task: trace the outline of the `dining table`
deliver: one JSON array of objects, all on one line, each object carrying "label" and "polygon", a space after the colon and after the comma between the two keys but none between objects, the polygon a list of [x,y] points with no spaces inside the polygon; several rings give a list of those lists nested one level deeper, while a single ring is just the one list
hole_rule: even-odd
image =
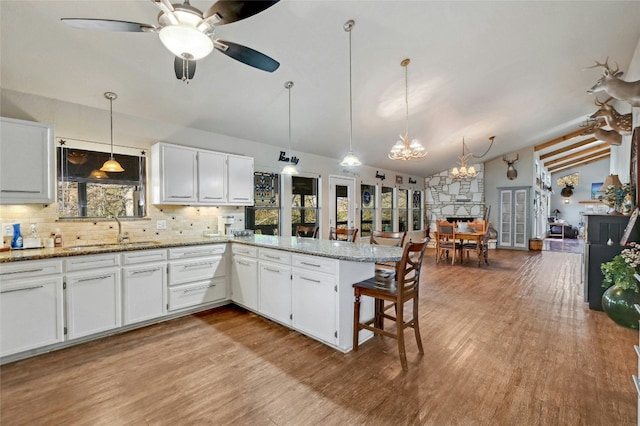
[{"label": "dining table", "polygon": [[[482,261],[482,245],[487,231],[481,231],[475,230],[471,228],[464,229],[456,228],[454,231],[454,240],[460,240],[461,247],[463,247],[465,242],[475,241],[476,245],[476,252],[478,259],[478,266],[480,266]],[[461,249],[460,260],[461,264],[463,260],[462,250]],[[455,253],[454,255],[454,262],[455,260]]]}]

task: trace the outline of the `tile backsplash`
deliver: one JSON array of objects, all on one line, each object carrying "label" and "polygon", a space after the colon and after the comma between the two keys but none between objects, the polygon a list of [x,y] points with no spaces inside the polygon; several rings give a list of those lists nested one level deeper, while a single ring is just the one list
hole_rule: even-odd
[{"label": "tile backsplash", "polygon": [[[219,207],[154,205],[149,205],[146,218],[135,219],[121,219],[123,233],[128,233],[131,241],[143,241],[156,240],[169,241],[173,239],[196,238],[202,236],[204,232],[218,232],[218,215],[233,215],[235,219],[234,229],[244,229],[244,207],[223,206]],[[57,203],[50,204],[0,205],[0,221],[5,229],[18,222],[23,236],[27,236],[32,224],[36,225],[40,238],[50,237],[57,227],[61,230],[64,246],[70,246],[105,243],[115,243],[117,239],[118,225],[114,219],[58,219]],[[166,221],[166,229],[157,230],[157,221]],[[3,236],[5,247],[10,245],[11,236]]]}]

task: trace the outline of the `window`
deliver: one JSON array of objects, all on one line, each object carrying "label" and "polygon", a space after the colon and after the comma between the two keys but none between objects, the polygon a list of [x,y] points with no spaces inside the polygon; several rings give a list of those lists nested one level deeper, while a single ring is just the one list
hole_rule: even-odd
[{"label": "window", "polygon": [[252,229],[256,234],[279,235],[280,209],[279,175],[274,173],[254,172],[254,206],[246,208],[245,221],[248,229]]},{"label": "window", "polygon": [[381,202],[382,231],[393,231],[394,221],[394,199],[393,195],[394,189],[390,187],[382,187]]},{"label": "window", "polygon": [[59,217],[63,218],[84,217],[107,217],[111,216],[126,217],[145,217],[145,174],[146,158],[143,151],[141,156],[115,154],[116,159],[124,168],[124,172],[106,173],[99,170],[103,163],[109,159],[110,153],[71,148],[63,145],[57,148],[57,168]]},{"label": "window", "polygon": [[292,176],[292,203],[291,208],[292,236],[296,236],[296,229],[298,225],[307,226],[314,226],[318,225],[318,178],[311,178]]},{"label": "window", "polygon": [[399,230],[400,232],[409,231],[408,223],[409,217],[409,203],[408,198],[409,190],[405,189],[399,189],[397,194],[398,200],[398,214]]},{"label": "window", "polygon": [[361,215],[360,222],[361,229],[360,233],[361,237],[371,236],[371,231],[375,228],[376,218],[376,185],[369,185],[361,184]]},{"label": "window", "polygon": [[422,205],[422,197],[423,191],[413,191],[412,196],[412,230],[415,231],[422,230],[423,222]]}]

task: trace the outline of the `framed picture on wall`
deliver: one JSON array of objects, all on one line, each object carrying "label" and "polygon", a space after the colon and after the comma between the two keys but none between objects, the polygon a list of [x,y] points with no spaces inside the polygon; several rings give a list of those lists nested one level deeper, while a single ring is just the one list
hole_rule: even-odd
[{"label": "framed picture on wall", "polygon": [[640,175],[638,156],[640,148],[640,127],[636,127],[633,131],[631,141],[630,170],[630,183],[634,185],[636,189],[635,192],[635,202],[636,206],[640,206],[640,191],[638,191],[638,179]]},{"label": "framed picture on wall", "polygon": [[603,197],[603,193],[601,191],[603,183],[604,182],[597,182],[591,184],[591,199],[594,200],[602,200]]}]

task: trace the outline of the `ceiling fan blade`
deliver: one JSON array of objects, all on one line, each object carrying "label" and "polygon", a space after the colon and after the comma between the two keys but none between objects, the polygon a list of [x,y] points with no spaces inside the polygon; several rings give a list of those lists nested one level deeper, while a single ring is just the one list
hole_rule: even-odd
[{"label": "ceiling fan blade", "polygon": [[85,18],[61,18],[61,21],[70,26],[76,28],[93,30],[104,31],[135,32],[146,32],[153,31],[157,28],[151,25],[125,21]]},{"label": "ceiling fan blade", "polygon": [[217,14],[219,18],[218,22],[214,22],[215,25],[221,25],[230,23],[245,19],[263,11],[277,3],[280,0],[259,1],[219,0],[210,7],[203,16],[206,19]]},{"label": "ceiling fan blade", "polygon": [[181,80],[186,81],[193,79],[195,73],[196,65],[196,61],[185,60],[185,59],[176,56],[174,59],[174,69],[176,77]]},{"label": "ceiling fan blade", "polygon": [[269,57],[259,52],[245,46],[230,42],[221,40],[217,40],[214,44],[215,48],[226,55],[238,61],[261,70],[269,72],[275,71],[280,65],[280,63]]}]

